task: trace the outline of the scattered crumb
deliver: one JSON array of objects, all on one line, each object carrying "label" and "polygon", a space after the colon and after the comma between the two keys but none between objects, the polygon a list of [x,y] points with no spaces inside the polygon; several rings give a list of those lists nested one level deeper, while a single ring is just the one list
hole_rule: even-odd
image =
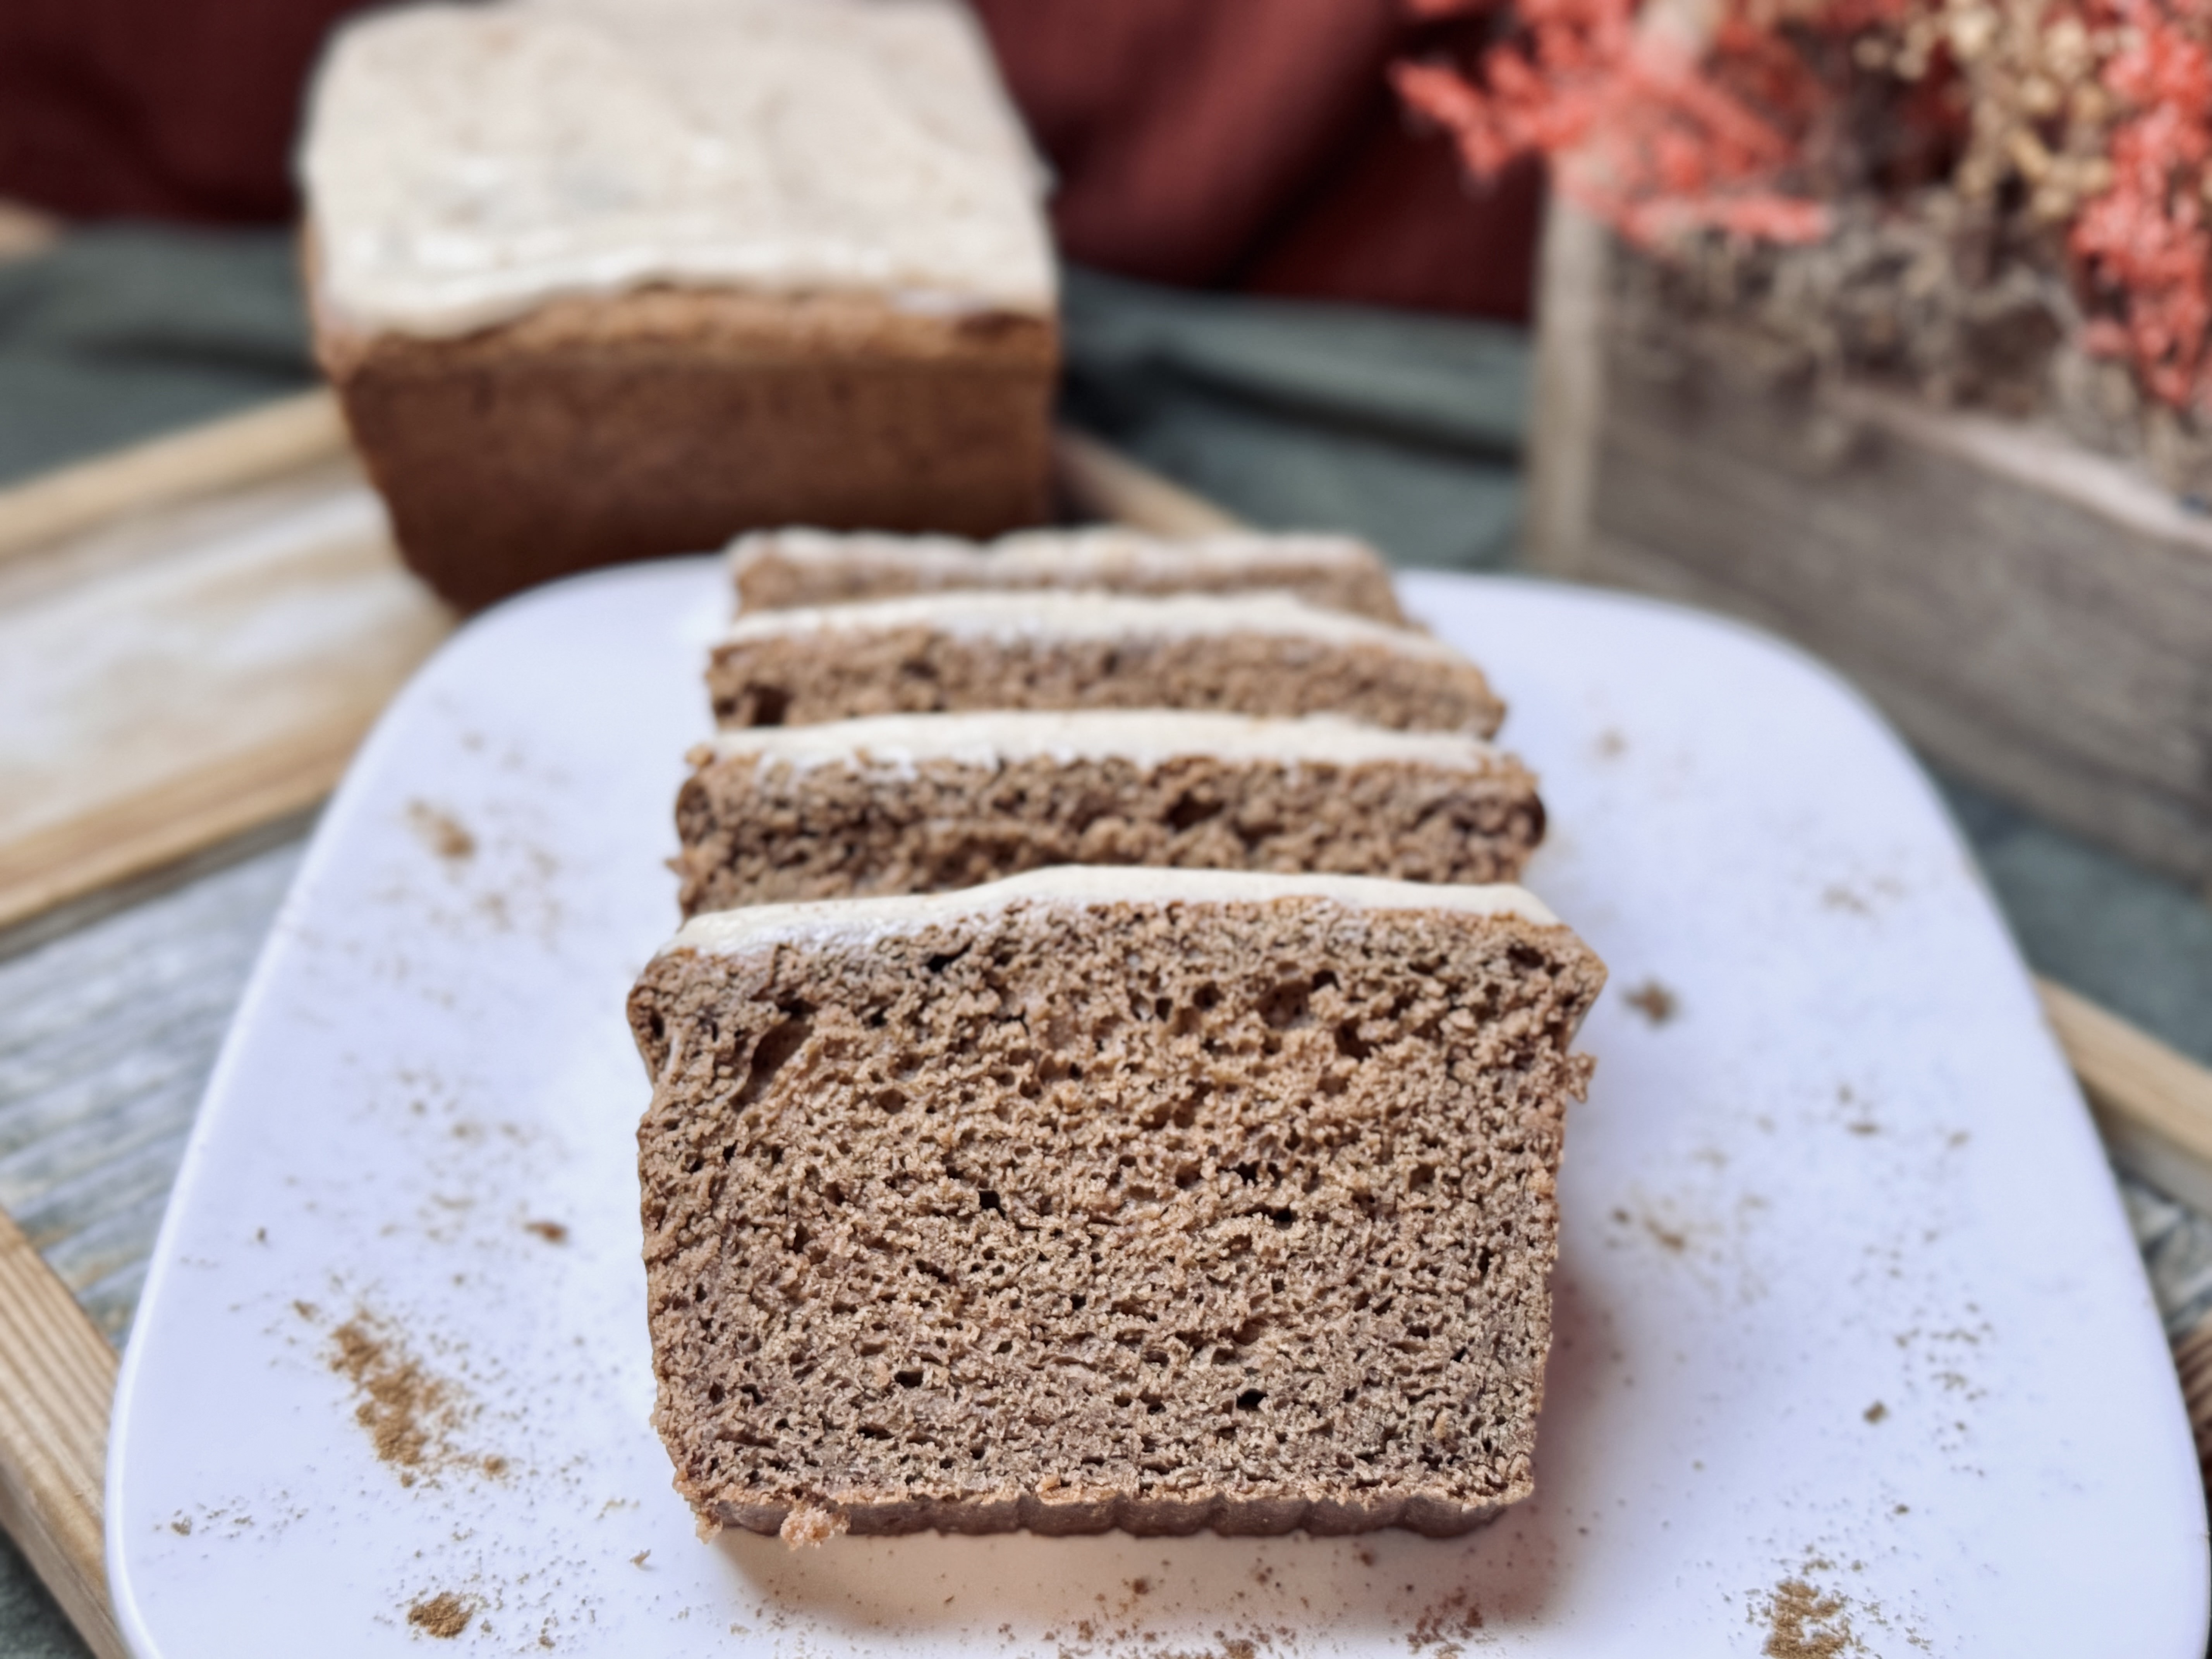
[{"label": "scattered crumb", "polygon": [[459,1636],[471,1621],[472,1609],[452,1592],[441,1592],[435,1595],[416,1602],[407,1609],[407,1622],[432,1637],[447,1640]]},{"label": "scattered crumb", "polygon": [[1869,1406],[1863,1414],[1865,1421],[1870,1425],[1879,1424],[1888,1416],[1888,1408],[1882,1401],[1877,1401]]},{"label": "scattered crumb", "polygon": [[318,1321],[320,1316],[320,1310],[316,1304],[304,1300],[295,1300],[292,1305],[295,1312],[301,1319],[312,1322]]},{"label": "scattered crumb", "polygon": [[1848,887],[1839,884],[1832,884],[1824,890],[1820,902],[1826,908],[1862,915],[1871,915],[1871,907],[1863,897]]},{"label": "scattered crumb", "polygon": [[562,1244],[567,1243],[570,1231],[566,1224],[557,1221],[541,1219],[525,1223],[525,1230],[536,1235],[550,1243]]},{"label": "scattered crumb", "polygon": [[171,1529],[179,1535],[189,1536],[192,1531],[192,1523],[190,1518],[180,1514],[169,1523]]},{"label": "scattered crumb", "polygon": [[465,862],[475,855],[477,842],[472,834],[453,817],[419,799],[410,803],[407,811],[410,826],[435,855],[452,863]]},{"label": "scattered crumb", "polygon": [[849,1529],[849,1517],[842,1512],[835,1513],[817,1508],[800,1506],[789,1511],[779,1529],[779,1535],[789,1549],[817,1547]]},{"label": "scattered crumb", "polygon": [[1128,1581],[1128,1588],[1133,1595],[1141,1596],[1149,1594],[1152,1585],[1148,1578],[1139,1577]]},{"label": "scattered crumb", "polygon": [[1474,1637],[1483,1629],[1484,1620],[1479,1605],[1464,1590],[1449,1595],[1424,1612],[1406,1638],[1409,1648],[1417,1655],[1433,1650],[1433,1659],[1451,1659],[1463,1652],[1457,1640]]},{"label": "scattered crumb", "polygon": [[629,1559],[633,1565],[641,1568],[645,1566],[652,1553],[648,1548],[639,1552]]},{"label": "scattered crumb", "polygon": [[1791,1577],[1777,1584],[1768,1604],[1769,1632],[1761,1651],[1766,1659],[1832,1659],[1856,1645],[1842,1598],[1821,1592],[1802,1578]]},{"label": "scattered crumb", "polygon": [[1641,1013],[1655,1026],[1663,1025],[1675,1017],[1679,1010],[1679,1001],[1673,992],[1655,977],[1626,994],[1626,1000],[1629,1006]]},{"label": "scattered crumb", "polygon": [[1662,1248],[1673,1254],[1682,1254],[1687,1249],[1688,1241],[1686,1235],[1681,1231],[1666,1227],[1652,1218],[1645,1217],[1644,1222],[1645,1228]]}]

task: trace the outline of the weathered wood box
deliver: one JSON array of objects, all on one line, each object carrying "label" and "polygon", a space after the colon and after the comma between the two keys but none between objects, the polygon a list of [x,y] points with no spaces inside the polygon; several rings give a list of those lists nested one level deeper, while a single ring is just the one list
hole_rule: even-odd
[{"label": "weathered wood box", "polygon": [[1933,408],[1909,396],[1859,385],[1765,383],[1720,331],[1673,343],[1662,368],[1607,314],[1609,240],[1589,221],[1561,210],[1547,234],[1528,538],[1533,566],[1551,574],[1650,592],[1739,615],[1797,640],[1853,677],[1931,758],[1956,774],[2140,860],[2199,883],[2212,880],[2212,520],[2190,511],[2136,466],[2089,451],[2048,426]]}]

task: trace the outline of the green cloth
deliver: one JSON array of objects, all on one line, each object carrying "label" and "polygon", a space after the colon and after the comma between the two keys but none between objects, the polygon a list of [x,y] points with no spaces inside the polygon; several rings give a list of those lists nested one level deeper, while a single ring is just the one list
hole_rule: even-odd
[{"label": "green cloth", "polygon": [[1272,527],[1344,530],[1364,534],[1402,564],[1455,569],[1495,569],[1510,563],[1519,524],[1519,467],[1532,356],[1526,331],[1508,325],[1370,309],[1164,289],[1078,270],[1068,272],[1065,298],[1067,416],[1252,521]]},{"label": "green cloth", "polygon": [[2203,1062],[2212,1065],[2212,904],[2182,884],[2150,873],[1955,779],[1936,776],[2027,959],[2036,969],[2112,1009]]},{"label": "green cloth", "polygon": [[123,226],[76,231],[43,255],[0,264],[0,483],[312,386],[315,380],[291,236],[282,233],[195,233]]}]

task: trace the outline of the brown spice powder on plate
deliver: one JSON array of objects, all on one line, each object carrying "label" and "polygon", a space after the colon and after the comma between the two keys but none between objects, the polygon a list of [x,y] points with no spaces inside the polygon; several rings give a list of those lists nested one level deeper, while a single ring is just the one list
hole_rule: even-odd
[{"label": "brown spice powder on plate", "polygon": [[448,1639],[459,1636],[471,1620],[471,1608],[453,1592],[442,1592],[410,1606],[407,1614],[407,1623],[437,1638]]}]

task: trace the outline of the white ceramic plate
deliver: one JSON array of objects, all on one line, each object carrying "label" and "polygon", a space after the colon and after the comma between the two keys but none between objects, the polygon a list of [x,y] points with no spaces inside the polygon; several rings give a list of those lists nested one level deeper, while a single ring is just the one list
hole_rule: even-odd
[{"label": "white ceramic plate", "polygon": [[720,567],[702,559],[597,574],[526,597],[466,628],[419,676],[383,721],[330,810],[260,964],[199,1117],[125,1363],[109,1467],[109,1555],[117,1610],[137,1651],[165,1657],[401,1651],[467,1615],[454,1650],[671,1655],[722,1652],[1281,1653],[1809,1654],[1845,1626],[1864,1653],[2202,1655],[2208,1613],[2204,1504],[2166,1348],[2094,1132],[1969,856],[1906,753],[1856,696],[1806,659],[1744,629],[1648,602],[1507,580],[1408,577],[1411,605],[1487,666],[1514,708],[1505,734],[1541,771],[1554,828],[1529,880],[1608,960],[1614,980],[1583,1039],[1601,1060],[1592,1098],[1570,1117],[1554,1345],[1534,1500],[1465,1540],[846,1539],[805,1553],[744,1534],[699,1542],[652,1430],[632,1137],[647,1090],[622,1017],[628,983],[674,924],[670,807],[686,746],[708,729],[699,661],[726,604]]}]

